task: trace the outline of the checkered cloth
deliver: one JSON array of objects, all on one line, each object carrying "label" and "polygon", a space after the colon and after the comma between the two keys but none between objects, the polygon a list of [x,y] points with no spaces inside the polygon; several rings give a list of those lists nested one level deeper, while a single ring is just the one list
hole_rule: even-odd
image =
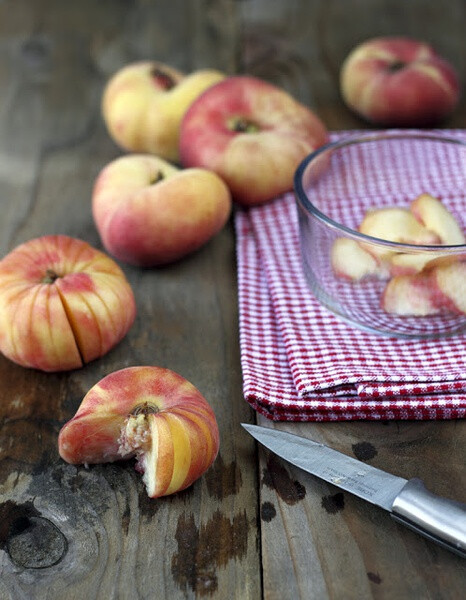
[{"label": "checkered cloth", "polygon": [[[293,194],[288,194],[265,205],[248,209],[238,209],[235,216],[238,269],[241,359],[244,397],[258,412],[273,420],[312,421],[415,419],[453,419],[466,417],[466,335],[434,340],[412,340],[389,338],[366,333],[345,323],[320,305],[309,290],[303,274],[299,246],[297,211]],[[450,135],[466,136],[464,131],[448,131]],[[339,134],[332,134],[334,140]]]}]

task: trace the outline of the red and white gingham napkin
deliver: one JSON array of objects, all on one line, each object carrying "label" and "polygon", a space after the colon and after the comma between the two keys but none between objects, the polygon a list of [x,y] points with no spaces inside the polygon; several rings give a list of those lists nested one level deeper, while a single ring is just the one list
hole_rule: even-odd
[{"label": "red and white gingham napkin", "polygon": [[[436,340],[406,340],[382,337],[361,331],[343,322],[319,304],[310,291],[304,278],[299,247],[297,212],[294,197],[291,193],[262,206],[238,210],[235,216],[237,240],[241,358],[244,397],[259,412],[272,420],[311,421],[414,419],[453,419],[466,417],[466,335]],[[449,131],[448,135],[458,135],[466,140],[466,131]],[[332,139],[338,139],[338,134],[332,134]]]}]

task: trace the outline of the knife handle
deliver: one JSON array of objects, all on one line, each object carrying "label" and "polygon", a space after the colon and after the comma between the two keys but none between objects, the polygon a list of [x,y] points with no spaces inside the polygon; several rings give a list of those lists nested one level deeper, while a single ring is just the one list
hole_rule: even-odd
[{"label": "knife handle", "polygon": [[420,479],[410,479],[395,499],[392,506],[392,518],[429,539],[465,558],[466,558],[466,505],[461,503],[438,496],[428,491]]}]

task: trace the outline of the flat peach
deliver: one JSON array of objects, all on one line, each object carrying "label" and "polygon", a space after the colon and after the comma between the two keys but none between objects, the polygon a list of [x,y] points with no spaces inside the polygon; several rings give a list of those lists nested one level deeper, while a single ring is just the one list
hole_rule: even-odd
[{"label": "flat peach", "polygon": [[301,160],[328,140],[326,127],[312,111],[283,90],[269,83],[250,76],[228,77],[209,88],[192,103],[182,121],[180,132],[180,162],[186,167],[203,167],[216,172],[228,185],[235,201],[244,205],[258,205],[292,189],[294,173]]},{"label": "flat peach", "polygon": [[143,61],[127,65],[116,72],[106,85],[102,100],[102,113],[110,135],[118,145],[130,152],[152,153],[171,161],[178,161],[179,157],[178,148],[180,123],[190,104],[206,89],[224,78],[224,73],[211,69],[199,70],[187,75],[178,70],[163,63],[155,61]]},{"label": "flat peach", "polygon": [[134,298],[131,288],[119,266],[109,257],[80,240],[61,235],[51,235],[31,240],[17,247],[0,261],[0,351],[11,360],[23,366],[48,371],[58,371],[79,368],[85,363],[104,355],[124,337],[134,321],[136,310]]},{"label": "flat peach", "polygon": [[214,173],[205,169],[178,169],[157,156],[133,154],[116,159],[103,168],[95,182],[92,200],[93,217],[103,244],[107,251],[120,260],[136,265],[148,267],[162,265],[176,261],[197,250],[221,230],[228,220],[231,210],[231,195],[225,183]]},{"label": "flat peach", "polygon": [[149,497],[158,497],[174,493],[188,487],[208,469],[216,457],[219,447],[219,434],[214,412],[199,391],[187,380],[170,370],[151,366],[139,366],[126,368],[107,375],[86,394],[75,416],[64,425],[59,435],[59,451],[62,458],[72,464],[85,464],[109,462],[136,457],[136,469],[143,473],[143,478]]},{"label": "flat peach", "polygon": [[387,126],[425,126],[437,123],[451,113],[458,101],[460,92],[459,78],[453,66],[443,58],[427,43],[407,37],[377,37],[357,45],[349,54],[342,65],[340,76],[340,89],[344,100],[351,109],[367,120]]}]

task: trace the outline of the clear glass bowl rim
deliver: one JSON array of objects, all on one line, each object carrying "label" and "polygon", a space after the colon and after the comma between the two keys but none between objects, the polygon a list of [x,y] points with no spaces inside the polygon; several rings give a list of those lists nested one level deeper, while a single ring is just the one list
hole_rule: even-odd
[{"label": "clear glass bowl rim", "polygon": [[294,190],[296,199],[306,213],[311,214],[331,229],[358,241],[375,243],[399,252],[411,252],[434,251],[438,253],[453,254],[466,252],[466,244],[456,245],[419,245],[393,242],[361,233],[335,221],[317,208],[309,199],[303,185],[303,180],[307,167],[324,152],[356,144],[390,139],[419,139],[449,143],[462,146],[466,149],[466,143],[459,139],[434,133],[398,132],[389,132],[362,134],[358,134],[338,141],[327,143],[308,155],[299,165],[294,174]]}]

